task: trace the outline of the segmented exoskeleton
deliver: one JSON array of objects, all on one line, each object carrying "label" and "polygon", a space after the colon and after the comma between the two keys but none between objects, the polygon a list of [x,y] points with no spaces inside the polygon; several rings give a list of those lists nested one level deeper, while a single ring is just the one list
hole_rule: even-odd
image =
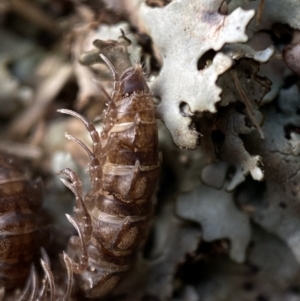
[{"label": "segmented exoskeleton", "polygon": [[[82,186],[77,174],[69,169],[64,169],[59,173],[65,175],[69,180],[62,179],[63,183],[72,190],[76,198],[76,203],[74,208],[75,218],[66,215],[78,232],[80,236],[73,236],[70,240],[68,248],[68,254],[72,260],[72,268],[74,273],[78,274],[76,278],[79,285],[88,297],[102,297],[108,294],[119,282],[124,274],[131,266],[135,253],[146,237],[151,221],[155,201],[153,196],[156,188],[160,170],[160,163],[158,149],[158,137],[153,98],[146,83],[141,65],[137,65],[124,71],[120,78],[109,60],[105,56],[100,55],[112,71],[114,78],[114,88],[104,116],[103,131],[99,134],[91,122],[75,112],[63,109],[58,111],[74,116],[82,121],[90,133],[93,143],[93,148],[92,152],[79,139],[67,134],[67,138],[73,140],[83,147],[90,157],[89,171],[92,185],[91,191],[83,197],[82,192]],[[74,262],[75,257],[79,258],[79,263]]]},{"label": "segmented exoskeleton", "polygon": [[32,181],[25,175],[24,164],[20,159],[8,154],[0,153],[0,287],[10,288],[20,286],[28,277],[33,260],[40,251],[40,247],[47,242],[49,235],[48,225],[43,220],[44,215],[41,215],[41,208],[43,201],[43,192],[41,180]]}]

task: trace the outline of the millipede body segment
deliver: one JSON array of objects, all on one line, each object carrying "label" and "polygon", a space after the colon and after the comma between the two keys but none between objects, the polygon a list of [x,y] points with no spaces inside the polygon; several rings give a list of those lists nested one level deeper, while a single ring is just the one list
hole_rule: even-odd
[{"label": "millipede body segment", "polygon": [[43,200],[43,191],[41,181],[32,181],[25,175],[23,162],[19,159],[9,154],[0,153],[0,287],[11,288],[22,285],[29,274],[32,263],[34,259],[40,251],[40,247],[48,241],[49,235],[49,231],[48,227],[44,222],[41,214],[41,208]]},{"label": "millipede body segment", "polygon": [[69,180],[62,179],[65,185],[71,189],[76,196],[75,213],[75,218],[68,217],[80,235],[71,237],[68,247],[68,254],[72,260],[73,272],[77,274],[77,282],[86,295],[92,298],[105,296],[113,290],[130,267],[134,259],[136,252],[146,238],[152,219],[155,200],[154,196],[160,172],[160,162],[158,148],[158,135],[153,98],[145,80],[141,66],[137,65],[124,71],[120,78],[112,65],[105,56],[101,55],[102,59],[107,63],[114,75],[114,88],[103,121],[103,131],[99,134],[91,122],[75,112],[68,110],[59,110],[60,112],[77,117],[83,122],[90,133],[93,143],[92,152],[78,139],[70,135],[66,136],[82,146],[88,154],[90,159],[89,171],[93,189],[83,197],[81,183],[76,173],[68,169],[64,169],[60,173],[65,175]]}]

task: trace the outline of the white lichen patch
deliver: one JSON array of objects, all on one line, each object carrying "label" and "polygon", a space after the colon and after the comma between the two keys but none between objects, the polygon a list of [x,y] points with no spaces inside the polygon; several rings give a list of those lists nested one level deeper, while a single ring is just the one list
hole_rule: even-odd
[{"label": "white lichen patch", "polygon": [[254,15],[254,11],[248,11],[238,8],[227,16],[219,14],[218,10],[223,0],[175,0],[163,8],[151,8],[142,3],[140,10],[140,15],[144,28],[150,35],[163,60],[163,64],[160,74],[151,87],[154,95],[161,99],[157,109],[159,116],[170,131],[177,147],[192,149],[197,146],[198,133],[191,126],[191,117],[180,114],[180,106],[183,102],[188,104],[191,113],[207,111],[216,112],[215,104],[220,100],[221,89],[215,83],[219,75],[231,67],[232,61],[229,56],[222,53],[217,53],[211,63],[201,71],[197,69],[198,60],[209,50],[219,51],[227,43],[247,42],[247,36],[245,32],[246,26]]}]

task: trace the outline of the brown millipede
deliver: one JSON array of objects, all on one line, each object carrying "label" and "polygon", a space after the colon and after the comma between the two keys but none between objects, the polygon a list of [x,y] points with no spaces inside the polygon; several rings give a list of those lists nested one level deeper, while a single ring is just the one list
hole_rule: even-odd
[{"label": "brown millipede", "polygon": [[120,281],[123,275],[130,269],[137,250],[145,240],[152,218],[155,200],[154,196],[160,172],[160,162],[158,148],[158,135],[153,98],[143,75],[142,67],[138,64],[125,70],[120,77],[111,63],[104,55],[100,55],[112,71],[114,79],[114,88],[104,115],[103,126],[103,131],[99,134],[91,122],[74,111],[63,109],[57,111],[61,113],[71,115],[81,120],[89,132],[94,145],[92,151],[80,140],[71,135],[66,137],[78,143],[87,153],[90,159],[89,170],[92,186],[91,191],[84,196],[82,192],[82,184],[76,173],[69,169],[64,169],[59,172],[68,178],[60,180],[74,193],[76,200],[74,209],[75,217],[66,216],[75,227],[80,236],[72,236],[69,242],[67,255],[71,258],[73,272],[76,274],[77,283],[88,298],[102,297],[110,293]]}]

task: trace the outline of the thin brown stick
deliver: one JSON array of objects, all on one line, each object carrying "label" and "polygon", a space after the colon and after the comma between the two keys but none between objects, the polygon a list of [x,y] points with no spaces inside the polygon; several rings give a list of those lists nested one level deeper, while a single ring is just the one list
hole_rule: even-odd
[{"label": "thin brown stick", "polygon": [[260,3],[257,11],[256,20],[256,25],[257,27],[260,23],[262,17],[263,9],[264,11],[265,0],[260,0]]},{"label": "thin brown stick", "polygon": [[250,119],[256,127],[262,139],[264,139],[264,135],[260,126],[255,117],[250,103],[242,87],[235,71],[231,71],[232,77],[238,92],[242,101],[245,105],[247,114]]}]

